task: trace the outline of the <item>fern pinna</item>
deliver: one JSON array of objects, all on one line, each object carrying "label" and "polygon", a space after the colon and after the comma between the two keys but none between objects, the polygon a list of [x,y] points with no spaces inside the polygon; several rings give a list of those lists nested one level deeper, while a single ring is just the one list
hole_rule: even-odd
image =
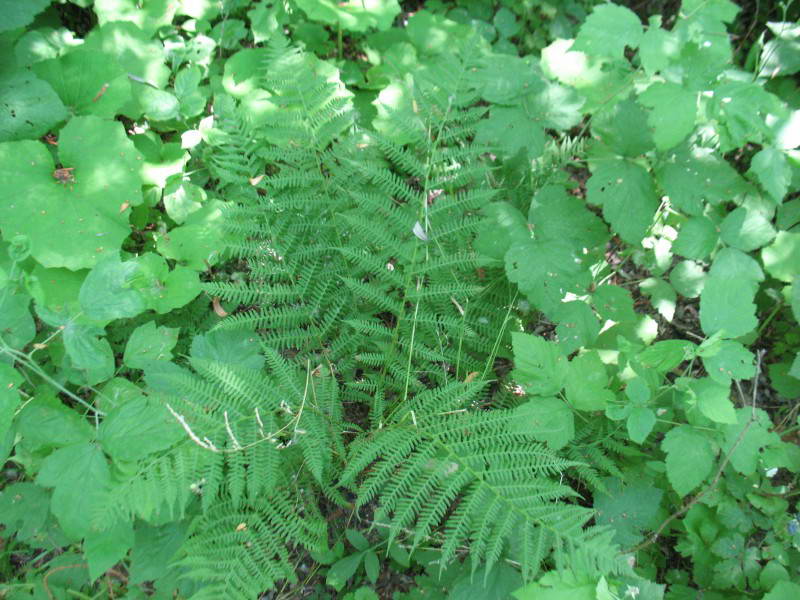
[{"label": "fern pinna", "polygon": [[[443,566],[468,551],[473,568],[515,560],[530,579],[546,560],[583,556],[596,569],[617,567],[607,534],[586,525],[592,516],[567,483],[579,463],[559,457],[508,425],[512,412],[493,404],[500,393],[506,406],[510,397],[497,380],[497,359],[507,348],[513,289],[471,249],[484,209],[503,192],[493,181],[491,148],[475,144],[476,128],[487,112],[478,97],[480,59],[469,47],[432,62],[406,83],[402,108],[386,114],[393,136],[363,128],[348,92],[327,65],[275,38],[263,53],[268,109],[252,117],[228,97],[219,98],[207,165],[217,183],[217,193],[229,200],[225,217],[231,240],[227,253],[248,267],[246,282],[208,282],[206,291],[240,306],[208,335],[257,340],[260,350],[247,365],[193,349],[188,369],[174,366],[147,371],[149,387],[163,396],[188,437],[173,453],[201,454],[181,485],[199,485],[199,505],[180,565],[186,577],[205,584],[200,597],[252,598],[279,579],[295,577],[288,559],[294,547],[315,551],[327,548],[328,534],[318,498],[349,508],[348,492],[355,492],[355,506],[373,514],[372,522],[389,526],[390,536],[416,547],[424,541],[440,543]],[[140,482],[159,482],[156,471],[139,475]]]}]

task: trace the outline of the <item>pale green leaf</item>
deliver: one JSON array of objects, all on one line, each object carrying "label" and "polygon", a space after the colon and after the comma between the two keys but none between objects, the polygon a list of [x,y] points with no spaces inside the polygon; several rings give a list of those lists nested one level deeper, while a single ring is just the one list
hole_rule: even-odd
[{"label": "pale green leaf", "polygon": [[630,98],[611,103],[594,114],[592,118],[592,133],[618,155],[634,158],[650,150],[655,146],[648,122],[648,115],[641,105]]},{"label": "pale green leaf", "polygon": [[595,7],[591,14],[587,17],[580,29],[572,50],[585,52],[590,55],[606,57],[614,59],[623,58],[625,46],[634,49],[638,47],[643,35],[643,28],[637,15],[628,8],[612,4],[604,4]]},{"label": "pale green leaf", "polygon": [[731,212],[722,222],[720,226],[720,238],[728,245],[743,251],[748,252],[758,249],[772,241],[776,233],[769,221],[760,212],[740,207]]},{"label": "pale green leaf", "polygon": [[666,463],[667,479],[675,491],[682,497],[686,495],[700,485],[711,472],[715,455],[707,436],[687,425],[680,425],[669,430],[660,445],[666,454]]},{"label": "pale green leaf", "polygon": [[564,354],[568,355],[580,348],[588,346],[596,339],[600,331],[600,324],[597,318],[587,303],[580,300],[561,303],[553,314],[553,318],[559,323],[556,328],[557,340]]},{"label": "pale green leaf", "polygon": [[772,243],[761,250],[761,257],[766,271],[775,278],[788,283],[792,281],[800,272],[800,233],[781,231],[777,235]]},{"label": "pale green leaf", "polygon": [[[734,422],[724,428],[725,442],[722,448],[724,453],[730,453],[730,463],[736,471],[746,476],[755,475],[760,461],[761,451],[765,446],[780,442],[780,435],[771,431],[772,423],[767,413],[761,409],[755,409],[755,420],[748,425],[754,413],[750,407],[736,409]],[[746,427],[748,427],[743,437],[739,438]]]},{"label": "pale green leaf", "polygon": [[0,23],[0,32],[4,32],[27,26],[32,23],[36,15],[40,13],[49,6],[51,0],[0,0],[0,13],[4,17]]},{"label": "pale green leaf", "polygon": [[29,309],[31,297],[24,293],[11,294],[9,289],[0,288],[0,340],[11,349],[22,350],[29,342],[33,340],[36,333],[36,326]]},{"label": "pale green leaf", "polygon": [[103,337],[104,332],[101,328],[88,326],[74,321],[69,321],[63,331],[64,345],[72,367],[79,372],[84,384],[94,385],[108,379],[113,375],[115,367],[114,356],[108,340]]},{"label": "pale green leaf", "polygon": [[61,100],[49,84],[28,72],[15,72],[0,78],[0,142],[24,139],[35,139],[43,135],[67,118],[68,114]]},{"label": "pale green leaf", "polygon": [[645,368],[654,369],[661,373],[669,372],[685,360],[690,359],[695,345],[691,342],[687,340],[672,339],[659,341],[644,349],[638,356],[638,360]]},{"label": "pale green leaf", "polygon": [[10,429],[17,409],[21,400],[18,388],[23,383],[23,379],[19,373],[9,365],[0,361],[0,440],[4,440]]},{"label": "pale green leaf", "polygon": [[738,342],[730,340],[722,340],[716,353],[710,356],[703,356],[702,360],[706,370],[710,377],[721,384],[730,385],[732,379],[740,380],[752,378],[755,374],[754,355]]},{"label": "pale green leaf", "polygon": [[142,396],[113,409],[105,418],[98,431],[98,441],[102,444],[104,451],[116,461],[136,461],[158,451],[166,449],[182,439],[185,435],[181,427],[162,404]]},{"label": "pale green leaf", "polygon": [[642,166],[626,160],[612,159],[599,163],[587,183],[587,199],[590,203],[602,206],[604,217],[625,242],[639,244],[649,228],[659,203],[650,175]]},{"label": "pale green leaf", "polygon": [[476,129],[476,142],[493,148],[503,158],[513,158],[522,150],[527,161],[540,157],[543,151],[545,139],[544,130],[519,107],[512,107],[494,106],[490,111],[489,118],[481,120]]},{"label": "pale green leaf", "polygon": [[112,526],[101,531],[92,530],[86,537],[83,547],[87,561],[90,579],[95,580],[103,574],[126,556],[134,541],[133,523],[129,520],[117,519]]},{"label": "pale green leaf", "polygon": [[750,171],[755,175],[759,182],[777,204],[781,203],[789,188],[792,177],[792,170],[787,160],[786,153],[772,147],[766,147],[754,155],[751,161]]},{"label": "pale green leaf", "polygon": [[194,337],[191,346],[191,353],[192,359],[198,359],[243,367],[258,370],[263,366],[265,360],[260,351],[259,339],[258,335],[251,331],[240,329],[215,329],[205,334]]},{"label": "pale green leaf", "polygon": [[644,68],[649,76],[665,69],[671,61],[679,58],[680,40],[675,33],[661,28],[661,20],[660,15],[650,17],[649,26],[642,37],[639,50],[639,57]]},{"label": "pale green leaf", "polygon": [[524,216],[512,204],[505,202],[494,202],[485,207],[482,211],[486,218],[473,244],[476,251],[485,256],[501,261],[511,246],[518,242],[523,243],[531,238]]},{"label": "pale green leaf", "polygon": [[529,394],[544,396],[551,396],[557,394],[563,387],[568,370],[568,361],[557,344],[540,337],[524,333],[514,332],[512,338],[515,366],[512,376]]},{"label": "pale green leaf", "polygon": [[596,520],[597,525],[607,525],[616,531],[614,541],[627,548],[639,542],[642,538],[642,531],[655,525],[663,491],[655,487],[647,481],[639,477],[631,476],[629,484],[619,479],[608,478],[603,481],[608,493],[599,493],[594,495],[594,507],[597,513]]},{"label": "pale green leaf", "polygon": [[604,410],[608,402],[614,400],[614,395],[607,387],[609,380],[608,374],[605,367],[596,351],[591,351],[580,354],[569,363],[568,373],[565,378],[565,389],[566,397],[571,407],[577,410],[589,411]]},{"label": "pale green leaf", "polygon": [[672,148],[678,144],[694,130],[697,107],[697,93],[689,91],[674,83],[665,83],[657,82],[649,86],[639,97],[640,103],[652,109],[647,121],[653,129],[653,138],[658,149],[662,151]]},{"label": "pale green leaf", "polygon": [[537,397],[514,409],[514,417],[509,424],[509,428],[512,433],[529,436],[539,441],[544,442],[553,450],[559,450],[568,444],[575,436],[574,419],[571,409],[566,403],[556,397]]},{"label": "pale green leaf", "polygon": [[567,193],[563,186],[548,185],[539,189],[534,196],[529,209],[528,220],[535,239],[542,242],[569,243],[573,250],[582,255],[585,250],[591,252],[604,248],[609,236],[607,228],[600,218],[588,209],[583,201]]},{"label": "pale green leaf", "polygon": [[40,391],[24,408],[19,415],[16,426],[16,431],[21,437],[21,444],[30,452],[40,452],[55,448],[67,446],[81,442],[87,442],[94,437],[94,430],[80,414],[69,408],[53,395]]},{"label": "pale green leaf", "polygon": [[150,321],[136,328],[132,333],[126,345],[123,358],[123,363],[130,368],[142,369],[146,363],[152,360],[169,360],[173,357],[171,352],[178,340],[179,328],[157,327],[154,321]]},{"label": "pale green leaf", "polygon": [[99,23],[102,27],[105,23],[116,21],[127,21],[137,25],[147,36],[152,36],[158,28],[171,23],[178,7],[179,3],[172,0],[94,0],[93,10],[97,17]]},{"label": "pale green leaf", "polygon": [[348,0],[344,1],[328,0],[296,0],[298,7],[304,11],[309,19],[340,27],[344,30],[355,32],[364,32],[371,28],[382,30],[388,29],[401,10],[397,0]]},{"label": "pale green leaf", "polygon": [[733,403],[730,398],[730,385],[722,385],[707,377],[694,380],[690,383],[690,388],[695,398],[700,412],[713,421],[717,423],[730,424],[736,422],[736,414]]},{"label": "pale green leaf", "polygon": [[669,280],[677,293],[687,298],[694,298],[700,295],[704,287],[707,277],[706,273],[702,266],[695,262],[687,260],[679,263],[674,267],[670,273]]},{"label": "pale green leaf", "polygon": [[676,254],[689,258],[699,260],[705,259],[715,248],[719,237],[717,228],[711,220],[704,216],[694,216],[681,225],[678,236],[672,246],[672,251]]},{"label": "pale green leaf", "polygon": [[626,424],[629,437],[632,441],[638,444],[642,444],[652,430],[656,422],[656,417],[654,412],[650,408],[643,406],[634,406],[628,416]]},{"label": "pale green leaf", "polygon": [[676,292],[671,285],[662,279],[658,278],[648,278],[639,283],[640,291],[650,298],[651,305],[657,310],[659,314],[669,322],[673,319],[676,306],[677,298]]},{"label": "pale green leaf", "polygon": [[800,585],[787,581],[778,581],[769,593],[765,595],[763,600],[794,600],[800,596]]},{"label": "pale green leaf", "polygon": [[99,321],[110,321],[114,319],[129,318],[136,316],[145,310],[145,302],[141,293],[137,290],[132,288],[131,283],[138,269],[136,261],[120,261],[119,257],[112,255],[97,263],[88,274],[81,287],[79,295],[79,300],[84,314],[91,319]]}]

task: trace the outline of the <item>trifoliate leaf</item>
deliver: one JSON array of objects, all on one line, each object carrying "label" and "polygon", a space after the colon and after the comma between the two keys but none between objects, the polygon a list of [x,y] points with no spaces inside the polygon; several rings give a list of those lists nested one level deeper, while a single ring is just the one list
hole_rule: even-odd
[{"label": "trifoliate leaf", "polygon": [[35,482],[43,487],[55,487],[51,502],[51,511],[57,518],[65,534],[73,540],[79,540],[91,533],[91,516],[100,507],[111,479],[110,470],[103,452],[97,445],[89,443],[80,443],[58,449],[45,458]]},{"label": "trifoliate leaf", "polygon": [[619,479],[607,478],[602,481],[609,494],[602,493],[594,494],[594,507],[597,513],[596,520],[597,525],[608,526],[617,531],[613,541],[626,548],[636,544],[642,539],[642,531],[656,525],[656,519],[663,492],[646,481],[638,477],[631,477],[628,484]]},{"label": "trifoliate leaf", "polygon": [[705,259],[715,249],[718,239],[718,230],[712,221],[704,216],[696,216],[688,219],[681,227],[677,238],[672,246],[672,251],[676,254],[689,258],[699,260]]},{"label": "trifoliate leaf", "polygon": [[0,79],[0,142],[26,139],[35,139],[46,133],[69,116],[61,100],[49,84],[28,72],[15,72]]},{"label": "trifoliate leaf", "polygon": [[761,185],[770,195],[777,204],[781,203],[788,190],[792,177],[792,170],[785,153],[773,147],[766,147],[760,151],[752,158],[750,170],[756,177]]},{"label": "trifoliate leaf", "polygon": [[122,363],[131,368],[142,369],[150,360],[170,360],[172,356],[171,352],[178,340],[179,328],[157,327],[154,321],[150,321],[136,328],[132,333],[126,345]]},{"label": "trifoliate leaf", "polygon": [[651,177],[647,171],[639,165],[629,161],[617,159],[600,162],[587,183],[587,201],[593,204],[602,206],[604,217],[624,241],[636,245],[641,242],[652,222],[653,216],[658,206],[658,201]]},{"label": "trifoliate leaf", "polygon": [[677,264],[670,273],[669,280],[677,293],[687,298],[694,298],[700,295],[704,287],[706,281],[707,275],[702,266],[695,262],[686,260]]},{"label": "trifoliate leaf", "polygon": [[148,455],[168,448],[185,436],[181,427],[162,404],[141,396],[139,398],[126,403],[112,410],[105,418],[98,431],[98,441],[102,444],[104,451],[116,461],[136,461]]},{"label": "trifoliate leaf", "polygon": [[657,82],[649,86],[644,92],[639,95],[639,100],[643,105],[652,109],[647,121],[653,129],[653,138],[658,149],[662,151],[672,148],[685,139],[694,129],[696,119],[697,103],[697,93],[689,91],[674,83],[665,83]]},{"label": "trifoliate leaf", "polygon": [[634,49],[638,47],[643,35],[643,28],[637,15],[628,8],[612,4],[605,4],[596,7],[586,19],[580,29],[572,50],[584,52],[594,56],[608,57],[612,59],[623,58],[625,46]]},{"label": "trifoliate leaf", "polygon": [[[72,119],[62,131],[59,141],[59,159],[64,167],[71,169],[65,184],[54,178],[55,165],[50,151],[40,142],[25,141],[0,144],[0,186],[8,192],[0,202],[0,227],[6,240],[23,233],[30,239],[32,257],[46,267],[64,267],[74,270],[90,268],[102,257],[118,250],[122,242],[130,233],[127,212],[119,209],[124,203],[134,207],[142,202],[141,181],[138,174],[141,157],[127,138],[122,124],[93,117],[80,117]],[[36,198],[37,202],[26,202],[24,198]],[[110,156],[114,157],[113,169],[109,162]]]},{"label": "trifoliate leaf", "polygon": [[530,394],[544,396],[551,396],[557,394],[563,387],[568,371],[568,362],[557,344],[548,341],[540,337],[515,331],[512,335],[512,343],[514,352],[515,368],[511,376]]},{"label": "trifoliate leaf", "polygon": [[629,437],[632,441],[639,444],[643,443],[652,430],[656,422],[656,417],[654,412],[650,408],[643,406],[634,406],[628,416],[626,424]]},{"label": "trifoliate leaf", "polygon": [[780,436],[776,433],[770,431],[772,424],[770,419],[766,412],[757,408],[755,412],[756,419],[751,424],[740,440],[740,436],[754,414],[750,407],[736,409],[736,418],[732,424],[724,427],[725,441],[722,449],[727,455],[738,441],[738,444],[730,455],[730,463],[736,471],[746,476],[755,474],[759,463],[761,450],[767,445],[780,442]]},{"label": "trifoliate leaf", "polygon": [[694,396],[700,412],[713,421],[717,423],[721,423],[725,424],[736,423],[736,413],[732,402],[730,398],[730,385],[723,385],[718,383],[710,378],[706,377],[691,381],[690,385],[690,389]]},{"label": "trifoliate leaf", "polygon": [[661,444],[661,448],[666,454],[666,463],[667,479],[675,491],[682,497],[686,495],[702,483],[711,472],[715,455],[707,436],[687,425],[680,425],[669,430]]},{"label": "trifoliate leaf", "polygon": [[573,415],[571,410],[565,402],[555,397],[537,397],[514,409],[514,418],[510,421],[509,428],[512,433],[529,436],[538,441],[545,442],[553,450],[559,450],[569,443],[575,436]]},{"label": "trifoliate leaf", "polygon": [[346,31],[364,33],[370,28],[382,30],[389,29],[394,19],[400,12],[400,7],[396,0],[349,0],[345,1],[325,0],[296,0],[297,6],[305,12],[309,19],[340,27]]},{"label": "trifoliate leaf", "polygon": [[775,231],[769,221],[759,212],[755,210],[749,210],[743,207],[739,207],[727,215],[720,226],[720,236],[723,242],[745,252],[753,251],[771,242],[775,235]]},{"label": "trifoliate leaf", "polygon": [[730,385],[732,379],[740,380],[752,378],[755,374],[754,355],[738,342],[730,340],[721,340],[717,352],[710,356],[703,356],[702,360],[707,372],[712,379],[724,385]]},{"label": "trifoliate leaf", "polygon": [[591,351],[580,354],[569,363],[568,373],[565,379],[565,390],[567,399],[571,407],[577,410],[589,411],[604,410],[607,403],[614,399],[614,395],[607,387],[609,380],[605,367],[596,351]]},{"label": "trifoliate leaf", "polygon": [[800,273],[800,233],[781,231],[777,235],[772,243],[761,250],[761,257],[765,268],[768,273],[777,279],[789,283]]},{"label": "trifoliate leaf", "polygon": [[112,255],[97,263],[89,273],[83,283],[79,295],[79,300],[84,314],[91,319],[98,321],[110,321],[116,319],[135,317],[146,309],[145,302],[141,293],[131,287],[131,282],[138,269],[138,264],[134,261],[121,262],[118,256]]}]

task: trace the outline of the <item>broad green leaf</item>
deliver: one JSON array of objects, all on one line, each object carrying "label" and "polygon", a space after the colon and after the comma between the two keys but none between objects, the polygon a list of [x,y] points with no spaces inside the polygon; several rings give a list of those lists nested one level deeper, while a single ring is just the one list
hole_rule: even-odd
[{"label": "broad green leaf", "polygon": [[522,26],[517,22],[515,14],[510,10],[504,6],[497,10],[493,18],[493,23],[498,32],[499,35],[504,38],[510,38],[518,34]]},{"label": "broad green leaf", "polygon": [[187,216],[185,223],[157,237],[157,249],[164,258],[175,260],[180,264],[196,271],[204,271],[221,260],[221,253],[226,243],[228,236],[223,226],[222,207],[223,203],[217,199],[208,202],[199,210]]},{"label": "broad green leaf", "polygon": [[489,118],[481,120],[478,124],[476,130],[476,142],[494,148],[501,157],[508,159],[515,157],[520,151],[524,151],[524,158],[529,161],[539,157],[543,152],[545,140],[544,130],[534,119],[530,118],[522,108],[517,106],[511,107],[495,106],[491,108]]},{"label": "broad green leaf", "polygon": [[106,490],[111,480],[109,468],[102,451],[97,445],[89,443],[81,443],[60,448],[45,458],[36,479],[36,484],[54,488],[51,504],[51,511],[57,518],[66,535],[75,541],[92,533],[91,524],[91,517],[102,504]]},{"label": "broad green leaf", "polygon": [[102,337],[105,333],[102,328],[84,325],[74,321],[69,321],[63,331],[64,345],[72,367],[80,373],[79,382],[88,385],[94,385],[108,379],[113,376],[115,367],[114,356],[108,340]]},{"label": "broad green leaf", "polygon": [[9,531],[14,533],[17,540],[25,542],[43,538],[50,505],[50,495],[45,489],[31,482],[16,482],[8,485],[0,492],[0,521]]},{"label": "broad green leaf", "polygon": [[600,331],[600,324],[597,318],[587,303],[580,300],[561,303],[554,314],[554,319],[558,321],[556,332],[558,341],[563,353],[567,355],[582,347],[589,346],[597,337]]},{"label": "broad green leaf", "polygon": [[654,148],[654,141],[647,121],[648,115],[641,105],[630,98],[628,98],[602,108],[592,116],[592,133],[617,154],[627,157],[634,158]]},{"label": "broad green leaf", "polygon": [[700,323],[705,334],[709,336],[719,332],[730,338],[740,337],[750,332],[757,326],[756,309],[754,298],[757,289],[753,281],[741,267],[748,264],[737,258],[729,261],[726,257],[740,257],[748,259],[746,255],[733,251],[718,254],[703,288],[700,300]]},{"label": "broad green leaf", "polygon": [[633,298],[627,290],[621,287],[612,285],[602,285],[597,288],[594,293],[592,298],[595,309],[602,319],[620,323],[632,322],[636,320],[636,315],[633,308]]},{"label": "broad green leaf", "polygon": [[240,329],[216,329],[202,335],[195,336],[191,345],[191,358],[248,368],[256,370],[262,368],[265,359],[260,351],[259,337],[254,332]]},{"label": "broad green leaf", "polygon": [[717,423],[730,424],[736,422],[736,413],[732,402],[730,398],[730,385],[723,385],[718,383],[712,379],[707,377],[694,380],[690,383],[690,388],[695,398],[700,412],[713,421]]},{"label": "broad green leaf", "polygon": [[154,526],[144,522],[137,523],[135,534],[135,539],[131,554],[130,583],[135,584],[156,580],[165,574],[169,569],[171,561],[181,546],[187,534],[187,522],[172,522],[159,526]]},{"label": "broad green leaf", "polygon": [[349,555],[339,560],[329,567],[326,577],[326,584],[339,591],[344,587],[347,582],[355,573],[361,563],[364,554],[358,551],[357,553]]},{"label": "broad green leaf", "polygon": [[591,276],[585,263],[583,255],[574,250],[568,242],[561,240],[542,242],[535,240],[529,240],[524,243],[515,243],[507,252],[505,257],[507,278],[519,286],[521,292],[530,300],[533,305],[551,318],[556,319],[564,297],[569,293],[582,296],[591,282]]},{"label": "broad green leaf", "polygon": [[136,25],[148,36],[152,36],[158,28],[170,24],[176,12],[179,3],[172,0],[94,0],[93,9],[101,26],[109,22],[118,21],[127,21]]},{"label": "broad green leaf", "polygon": [[128,550],[132,547],[134,540],[133,523],[127,520],[118,519],[113,526],[101,531],[91,531],[86,537],[83,547],[87,561],[90,579],[95,580],[121,560],[127,555]]},{"label": "broad green leaf", "polygon": [[[6,240],[23,233],[29,238],[33,257],[45,267],[64,267],[74,270],[90,268],[107,254],[116,252],[129,234],[127,205],[134,206],[141,203],[141,181],[138,175],[140,156],[126,136],[121,123],[102,120],[96,117],[79,117],[72,119],[62,131],[59,141],[59,158],[62,165],[70,169],[75,183],[62,184],[53,177],[55,165],[50,151],[40,142],[25,141],[0,144],[0,186],[8,193],[0,202],[0,226]],[[25,198],[36,198],[37,202],[27,202]]]},{"label": "broad green leaf", "polygon": [[171,219],[172,219],[178,224],[185,222],[189,215],[197,211],[201,208],[207,197],[206,191],[202,188],[188,181],[173,178],[167,181],[167,185],[164,190],[163,199],[164,208]]},{"label": "broad green leaf", "polygon": [[4,17],[0,23],[0,32],[4,32],[27,26],[32,23],[35,17],[49,6],[51,0],[0,0],[0,13]]},{"label": "broad green leaf", "polygon": [[79,300],[84,314],[91,319],[103,322],[124,318],[131,318],[138,315],[146,309],[144,298],[138,290],[132,289],[131,283],[138,269],[138,264],[134,261],[121,262],[118,256],[112,255],[97,263],[88,274],[81,287],[79,295]]},{"label": "broad green leaf", "polygon": [[142,90],[139,96],[139,101],[145,117],[154,121],[164,121],[178,118],[180,115],[180,103],[176,96],[169,92],[155,89],[145,86]]},{"label": "broad green leaf", "polygon": [[731,81],[715,87],[709,118],[717,120],[719,124],[718,131],[720,135],[720,150],[724,152],[741,147],[750,142],[763,143],[773,135],[763,116],[767,114],[781,114],[783,108],[779,99],[765,90],[761,85],[745,79],[740,81]]},{"label": "broad green leaf", "polygon": [[654,412],[650,408],[643,406],[634,406],[627,418],[627,430],[630,440],[638,444],[642,444],[652,430],[656,422],[656,417]]},{"label": "broad green leaf", "polygon": [[397,0],[348,0],[344,1],[326,0],[296,0],[297,6],[305,12],[309,19],[340,27],[344,30],[363,33],[372,27],[381,30],[387,30],[401,10]]},{"label": "broad green leaf", "polygon": [[639,97],[640,102],[652,110],[647,121],[653,129],[653,138],[658,149],[662,151],[672,148],[681,142],[694,130],[697,107],[697,93],[689,91],[674,83],[663,83],[657,82],[649,86]]},{"label": "broad green leaf", "polygon": [[94,430],[81,415],[67,407],[53,395],[40,392],[22,410],[17,420],[16,431],[21,437],[21,443],[29,452],[40,452],[45,450],[67,446],[81,442],[87,442],[94,437]]},{"label": "broad green leaf", "polygon": [[36,326],[29,309],[31,299],[28,295],[23,293],[11,294],[8,288],[4,289],[0,288],[0,340],[12,349],[21,350],[26,345],[33,340],[36,333]]},{"label": "broad green leaf", "polygon": [[62,315],[75,315],[79,312],[78,293],[88,271],[72,271],[63,268],[53,269],[48,269],[37,263],[27,277],[27,288],[30,292],[37,307],[41,307]]},{"label": "broad green leaf", "polygon": [[758,291],[760,282],[764,281],[764,274],[758,262],[751,256],[741,251],[731,248],[723,248],[717,252],[713,262],[709,270],[709,276],[714,277],[737,277],[748,284],[753,293]]},{"label": "broad green leaf", "polygon": [[695,262],[687,260],[679,263],[674,267],[670,273],[669,280],[677,293],[687,298],[694,298],[700,295],[705,285],[707,275],[702,266]]},{"label": "broad green leaf", "polygon": [[736,417],[732,424],[724,427],[725,441],[722,449],[725,454],[729,453],[738,440],[738,444],[730,456],[730,463],[736,471],[746,476],[755,475],[760,461],[761,451],[766,445],[780,443],[780,436],[776,433],[770,431],[772,424],[768,415],[763,409],[756,409],[755,419],[741,438],[742,432],[753,416],[753,410],[749,407],[736,409]]},{"label": "broad green leaf", "polygon": [[486,218],[473,244],[476,251],[485,256],[501,261],[511,246],[518,242],[523,243],[531,238],[525,218],[514,206],[506,202],[494,202],[485,207],[482,211]]},{"label": "broad green leaf", "polygon": [[651,392],[647,383],[642,377],[635,377],[626,383],[625,394],[635,405],[644,405],[651,399]]},{"label": "broad green leaf", "polygon": [[671,61],[679,58],[680,40],[675,33],[661,28],[661,15],[655,15],[650,17],[649,25],[642,37],[639,50],[639,57],[644,68],[649,76],[665,69]]},{"label": "broad green leaf", "polygon": [[642,531],[652,527],[656,524],[658,511],[663,492],[642,478],[633,476],[629,478],[630,484],[619,479],[607,478],[603,481],[608,493],[599,493],[594,495],[594,507],[596,511],[596,525],[605,525],[617,531],[613,541],[626,548],[634,545],[642,539]]},{"label": "broad green leaf", "polygon": [[[463,572],[468,570],[463,568],[461,575],[450,585],[447,600],[508,600],[510,594],[521,586],[523,581],[519,570],[507,564],[501,562],[489,568],[482,566],[471,572]],[[353,600],[362,600],[357,598]]]},{"label": "broad green leaf", "polygon": [[719,230],[721,240],[730,246],[746,252],[753,251],[771,242],[776,234],[771,224],[760,212],[740,207],[731,212],[722,222]]},{"label": "broad green leaf", "polygon": [[800,397],[800,380],[790,375],[789,372],[793,364],[786,361],[773,363],[768,365],[769,380],[772,387],[779,395],[785,398],[792,399]]},{"label": "broad green leaf", "polygon": [[16,72],[0,77],[0,142],[26,139],[35,139],[46,133],[68,117],[66,109],[58,96],[49,84],[29,72]]},{"label": "broad green leaf", "polygon": [[211,30],[210,35],[218,44],[222,48],[229,50],[237,49],[241,47],[240,43],[247,35],[247,28],[243,20],[234,18],[227,18],[217,23]]},{"label": "broad green leaf", "polygon": [[596,7],[586,19],[580,29],[573,48],[576,51],[585,52],[593,56],[613,58],[623,58],[625,46],[634,49],[638,47],[643,35],[643,28],[637,15],[628,8],[612,4],[605,4]]},{"label": "broad green leaf", "polygon": [[800,233],[781,231],[777,235],[772,243],[761,250],[761,257],[766,271],[775,278],[788,283],[792,281],[800,272]]},{"label": "broad green leaf", "polygon": [[587,183],[587,201],[593,204],[602,206],[604,217],[624,241],[635,245],[639,244],[649,228],[658,205],[658,201],[651,177],[647,171],[639,165],[629,161],[617,159],[600,162]]},{"label": "broad green leaf", "polygon": [[[545,87],[545,83],[539,75],[535,72],[530,59],[507,55],[491,54],[482,59],[481,66],[477,72],[476,77],[483,99],[492,104],[517,105],[523,95]],[[541,115],[530,111],[526,114],[522,113],[524,117],[538,124],[540,128],[544,126]]]},{"label": "broad green leaf", "polygon": [[547,185],[537,191],[530,205],[528,220],[535,239],[542,242],[568,242],[574,250],[582,255],[585,250],[591,252],[598,248],[604,248],[609,236],[607,228],[600,218],[586,208],[585,203],[578,198],[567,193],[563,186]]},{"label": "broad green leaf", "polygon": [[687,425],[680,425],[669,430],[661,443],[661,448],[666,454],[666,464],[667,478],[671,486],[682,498],[702,483],[711,471],[715,455],[706,435]]},{"label": "broad green leaf", "polygon": [[770,195],[776,204],[780,204],[788,191],[792,177],[792,170],[787,160],[785,152],[772,147],[766,147],[760,151],[752,158],[750,170],[756,177],[761,185]]},{"label": "broad green leaf", "polygon": [[531,583],[513,592],[512,596],[518,600],[562,600],[566,598],[573,600],[597,600],[595,581],[586,581],[584,577],[578,577],[570,570],[562,570],[560,571],[550,571],[544,574],[537,582]]},{"label": "broad green leaf", "polygon": [[276,15],[278,8],[276,5],[269,5],[262,3],[257,3],[247,13],[250,23],[250,30],[253,35],[255,44],[259,44],[271,38],[280,28]]},{"label": "broad green leaf", "polygon": [[123,363],[130,368],[142,369],[146,363],[152,360],[169,360],[173,357],[171,352],[178,340],[179,328],[157,327],[154,321],[150,321],[136,328],[131,335],[126,345],[123,358]]},{"label": "broad green leaf", "polygon": [[549,81],[544,81],[542,86],[533,86],[535,90],[523,96],[521,105],[530,119],[545,128],[560,130],[566,130],[580,124],[583,114],[584,98],[572,88]]},{"label": "broad green leaf", "polygon": [[509,428],[512,433],[529,436],[539,441],[544,442],[553,450],[559,450],[568,444],[575,436],[574,419],[571,409],[564,401],[554,397],[537,397],[514,409],[514,418],[510,421]]},{"label": "broad green leaf", "polygon": [[763,600],[793,600],[800,595],[800,585],[787,581],[779,581],[772,589],[769,593],[764,596]]},{"label": "broad green leaf", "polygon": [[183,430],[163,405],[151,399],[140,397],[114,409],[105,418],[98,431],[98,439],[106,453],[116,461],[137,461],[155,452],[166,449],[185,437]]},{"label": "broad green leaf", "polygon": [[721,340],[717,353],[702,358],[706,371],[711,378],[724,385],[730,385],[732,379],[740,380],[752,378],[755,374],[754,355],[738,342],[730,340]]},{"label": "broad green leaf", "polygon": [[734,197],[749,190],[750,186],[715,150],[683,144],[669,153],[665,160],[656,170],[656,178],[676,208],[689,215],[702,215],[707,202],[714,205],[728,202]]},{"label": "broad green leaf", "polygon": [[126,72],[115,58],[88,47],[80,46],[72,49],[61,57],[35,63],[32,68],[39,77],[49,83],[73,114],[111,118],[115,117],[132,98],[131,83]]},{"label": "broad green leaf", "polygon": [[657,310],[660,315],[670,322],[673,320],[677,299],[676,293],[671,285],[662,279],[650,277],[639,283],[640,291],[650,298],[651,305]]},{"label": "broad green leaf", "polygon": [[644,367],[650,369],[654,369],[662,374],[670,371],[681,364],[684,360],[688,360],[695,346],[692,342],[685,340],[679,340],[663,340],[657,342],[643,350],[637,357],[640,364]]},{"label": "broad green leaf", "polygon": [[17,409],[21,400],[18,389],[24,380],[20,374],[13,368],[10,365],[0,362],[0,440],[4,440],[10,429]]},{"label": "broad green leaf", "polygon": [[538,336],[517,332],[513,332],[512,337],[515,365],[512,376],[530,395],[551,396],[557,394],[563,387],[568,371],[568,361],[557,344],[546,340]]},{"label": "broad green leaf", "polygon": [[570,362],[565,380],[565,389],[566,397],[571,407],[577,410],[589,411],[604,410],[608,401],[613,401],[615,395],[607,388],[609,378],[605,367],[596,351],[581,353]]},{"label": "broad green leaf", "polygon": [[681,225],[678,236],[672,246],[672,251],[676,254],[689,258],[699,260],[705,259],[715,248],[719,237],[717,228],[711,220],[704,216],[693,216]]}]

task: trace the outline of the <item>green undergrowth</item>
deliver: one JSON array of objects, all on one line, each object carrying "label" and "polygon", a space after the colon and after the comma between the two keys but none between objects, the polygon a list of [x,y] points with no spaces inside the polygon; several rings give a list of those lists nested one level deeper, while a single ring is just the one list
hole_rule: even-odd
[{"label": "green undergrowth", "polygon": [[800,360],[800,94],[800,34],[791,3],[746,14],[728,0],[653,3],[664,15],[593,1],[543,2],[249,1],[0,1],[0,310],[0,598],[70,598],[576,600],[794,599],[800,595],[800,517],[798,511]]}]

